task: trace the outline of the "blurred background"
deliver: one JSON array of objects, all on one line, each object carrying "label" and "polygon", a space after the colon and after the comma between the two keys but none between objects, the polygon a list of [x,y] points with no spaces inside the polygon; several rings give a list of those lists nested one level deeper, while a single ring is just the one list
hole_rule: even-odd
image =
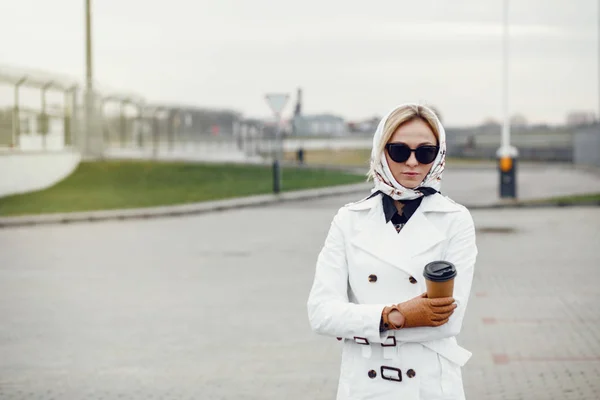
[{"label": "blurred background", "polygon": [[[90,42],[86,41],[85,1],[58,1],[51,4],[32,0],[2,4],[1,29],[3,35],[0,96],[0,146],[22,150],[67,148],[85,142],[84,124],[86,92],[86,43],[91,47],[90,71],[96,117],[90,155],[137,155],[154,148],[181,151],[197,145],[196,153],[213,145],[224,159],[251,159],[270,150],[264,143],[273,134],[275,121],[263,98],[268,91],[289,94],[288,106],[282,114],[281,129],[287,139],[337,137],[335,148],[369,148],[369,138],[379,118],[393,106],[410,100],[434,106],[447,126],[449,153],[456,157],[493,159],[500,144],[503,117],[503,1],[469,2],[378,2],[372,7],[360,2],[211,2],[174,1],[168,4],[107,1],[93,3]],[[583,163],[600,162],[584,150],[598,120],[598,31],[597,2],[581,0],[574,4],[564,1],[547,2],[530,0],[511,2],[509,15],[510,33],[509,65],[511,138],[522,159]],[[330,142],[309,140],[304,147],[326,149]],[[303,140],[290,140],[284,147],[291,152],[302,145]]]},{"label": "blurred background", "polygon": [[[370,193],[366,179],[373,133],[381,117],[398,104],[414,101],[434,108],[446,128],[448,157],[442,192],[472,209],[478,230],[481,259],[464,345],[476,354],[464,371],[467,393],[480,399],[600,399],[599,291],[593,284],[600,258],[593,250],[600,233],[600,2],[595,0],[319,1],[273,1],[7,0],[0,2],[0,298],[0,399],[133,397],[140,398],[276,398],[298,392],[297,398],[334,398],[340,346],[309,332],[304,306],[317,256],[335,210]],[[283,327],[273,316],[285,313],[292,320]],[[533,283],[549,267],[556,277]],[[558,325],[545,305],[550,304],[563,323]],[[547,249],[569,249],[551,258]],[[535,338],[554,331],[547,344]],[[242,316],[229,315],[236,303]]]}]

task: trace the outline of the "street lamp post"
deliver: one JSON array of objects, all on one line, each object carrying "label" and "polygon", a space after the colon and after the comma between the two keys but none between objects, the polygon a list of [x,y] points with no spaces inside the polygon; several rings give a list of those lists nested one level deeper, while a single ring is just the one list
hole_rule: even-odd
[{"label": "street lamp post", "polygon": [[86,90],[91,91],[93,88],[92,53],[92,48],[91,25],[91,0],[86,0],[85,8],[86,26]]},{"label": "street lamp post", "polygon": [[518,155],[518,150],[510,144],[510,127],[509,94],[509,0],[503,0],[503,102],[503,120],[501,146],[497,152],[497,157],[499,161],[500,182],[499,183],[499,193],[501,198],[510,198],[514,199],[517,197],[516,188],[516,163]]},{"label": "street lamp post", "polygon": [[101,138],[96,135],[96,112],[95,99],[93,85],[93,70],[92,47],[92,19],[91,0],[85,0],[86,41],[85,45],[86,55],[86,73],[85,96],[85,131],[82,149],[84,154],[92,156],[96,156],[100,152],[102,147],[100,142]]}]

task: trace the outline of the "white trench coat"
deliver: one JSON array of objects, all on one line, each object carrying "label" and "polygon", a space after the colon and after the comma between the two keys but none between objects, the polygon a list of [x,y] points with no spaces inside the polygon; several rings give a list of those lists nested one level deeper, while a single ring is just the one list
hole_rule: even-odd
[{"label": "white trench coat", "polygon": [[[381,195],[342,207],[334,218],[323,248],[318,257],[313,285],[307,303],[309,320],[313,330],[320,334],[344,339],[337,400],[387,399],[418,400],[465,399],[460,368],[470,359],[471,353],[458,345],[455,337],[460,332],[471,288],[477,251],[473,221],[469,211],[441,194],[426,197],[401,231],[397,233],[391,222],[386,224],[383,209]],[[454,296],[457,306],[448,323],[438,327],[421,327],[392,330],[380,333],[379,328],[382,310],[385,306],[407,301],[427,291],[422,270],[427,263],[435,260],[446,260],[455,264],[458,274],[455,280]]]}]

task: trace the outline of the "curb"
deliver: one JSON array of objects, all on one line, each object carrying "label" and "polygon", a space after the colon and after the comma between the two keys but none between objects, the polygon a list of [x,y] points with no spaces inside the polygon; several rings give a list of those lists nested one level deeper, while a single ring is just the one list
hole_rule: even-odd
[{"label": "curb", "polygon": [[142,219],[200,214],[241,208],[256,207],[272,204],[321,198],[363,192],[367,195],[372,187],[370,183],[355,184],[286,192],[279,194],[258,195],[224,200],[210,201],[178,205],[143,208],[93,211],[20,216],[0,218],[0,228],[53,224],[60,224],[114,220]]}]

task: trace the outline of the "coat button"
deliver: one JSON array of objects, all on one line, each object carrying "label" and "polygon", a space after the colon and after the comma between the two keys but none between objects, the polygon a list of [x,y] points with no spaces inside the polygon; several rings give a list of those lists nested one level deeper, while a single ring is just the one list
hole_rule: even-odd
[{"label": "coat button", "polygon": [[410,378],[412,378],[416,376],[416,372],[412,369],[408,369],[410,370],[407,370],[406,375]]},{"label": "coat button", "polygon": [[373,379],[376,378],[377,374],[375,370],[370,370],[368,373],[369,378]]},{"label": "coat button", "polygon": [[368,280],[369,278],[369,282],[376,282],[378,278],[377,277],[376,275],[372,274],[370,276],[369,274]]},{"label": "coat button", "polygon": [[409,279],[410,283],[412,284],[416,284],[417,282],[417,280],[413,277],[411,276]]}]

